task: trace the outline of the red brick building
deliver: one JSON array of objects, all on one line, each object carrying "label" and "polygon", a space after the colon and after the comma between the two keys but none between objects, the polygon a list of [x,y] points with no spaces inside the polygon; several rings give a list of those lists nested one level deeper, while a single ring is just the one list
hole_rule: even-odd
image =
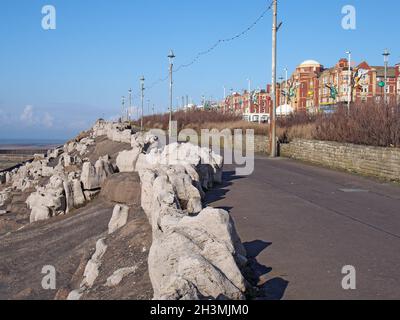
[{"label": "red brick building", "polygon": [[357,103],[366,102],[371,102],[376,99],[378,87],[377,86],[377,76],[376,69],[372,67],[365,61],[358,65],[354,71],[355,75],[354,76],[352,97],[353,101]]},{"label": "red brick building", "polygon": [[249,93],[246,89],[242,94],[235,92],[233,93],[225,99],[225,111],[233,112],[238,114],[253,113],[269,113],[269,109],[272,104],[270,94],[268,90],[264,90],[252,91],[249,95]]},{"label": "red brick building", "polygon": [[[386,85],[387,103],[395,103],[397,100],[397,88],[398,76],[396,76],[397,71],[397,67],[387,67],[387,81]],[[384,97],[384,88],[379,86],[379,82],[384,81],[385,79],[385,68],[380,66],[373,67],[376,73],[376,84],[375,82],[376,90],[376,101],[383,101]]]},{"label": "red brick building", "polygon": [[329,107],[341,102],[343,103],[348,101],[349,74],[348,69],[349,67],[347,59],[340,59],[337,64],[333,67],[328,69],[323,70],[319,77],[319,108]]},{"label": "red brick building", "polygon": [[[320,63],[314,60],[306,60],[298,66],[287,82],[277,83],[276,98],[277,106],[285,104],[287,100],[294,110],[313,113],[318,112],[327,107],[333,107],[340,103],[347,103],[350,95],[351,102],[360,103],[364,102],[383,101],[384,88],[378,84],[385,80],[385,68],[381,66],[371,66],[365,61],[355,67],[351,66],[349,71],[348,59],[340,59],[333,68],[325,68]],[[269,114],[272,106],[271,91],[271,84],[266,89],[252,92],[245,91],[241,94],[236,92],[227,97],[225,101],[224,111],[234,112],[240,114]],[[387,68],[387,81],[386,86],[388,103],[400,102],[400,63],[395,66]]]},{"label": "red brick building", "polygon": [[399,103],[400,105],[400,64],[397,64],[395,68],[396,68],[397,87],[397,103]]}]

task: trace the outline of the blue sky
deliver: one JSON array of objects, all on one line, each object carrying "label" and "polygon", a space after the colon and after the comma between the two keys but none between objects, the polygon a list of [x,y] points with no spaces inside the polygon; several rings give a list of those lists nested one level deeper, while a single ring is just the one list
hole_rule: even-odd
[{"label": "blue sky", "polygon": [[[257,18],[271,1],[257,0],[248,1],[240,0],[148,0],[144,1],[128,0],[2,0],[0,4],[0,139],[20,138],[53,139],[67,138],[88,127],[99,117],[110,118],[119,115],[121,98],[131,86],[137,95],[140,77],[143,73],[149,83],[167,75],[169,49],[175,49],[176,64],[187,63],[199,52],[211,46],[217,39],[230,37],[243,30]],[[281,0],[279,6],[279,19],[284,23],[279,33],[278,75],[283,74],[283,68],[288,67],[290,72],[305,59],[315,59],[327,66],[333,65],[348,49],[352,50],[355,61],[367,60],[373,65],[382,64],[382,50],[387,47],[392,51],[391,64],[400,62],[400,44],[397,33],[400,4],[398,0],[331,0],[327,1],[305,0]],[[238,90],[247,88],[247,79],[251,78],[253,87],[264,87],[271,80],[271,15],[269,12],[264,19],[244,37],[219,47],[196,64],[176,74],[174,99],[187,94],[197,103],[203,97],[223,98],[223,88]],[[168,84],[164,82],[146,92],[146,99],[160,111],[166,111],[168,103]],[[54,5],[57,11],[57,30],[44,31],[41,26],[42,7],[48,4]],[[357,14],[357,29],[352,31],[341,29],[342,7],[349,4],[355,6]],[[136,96],[133,103],[139,104]]]}]

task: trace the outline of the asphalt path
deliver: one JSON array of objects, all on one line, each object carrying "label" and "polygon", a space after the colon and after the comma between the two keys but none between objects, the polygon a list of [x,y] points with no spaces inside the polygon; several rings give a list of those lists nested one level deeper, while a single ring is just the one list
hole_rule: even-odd
[{"label": "asphalt path", "polygon": [[[224,173],[225,183],[207,195],[207,202],[213,206],[227,209],[232,214],[237,228],[259,277],[259,284],[268,299],[400,299],[400,186],[350,174],[313,166],[286,159],[274,160],[259,156],[255,161],[255,171],[250,177],[237,177],[233,166],[227,166]],[[344,290],[341,283],[346,274],[342,273],[344,266],[354,266],[356,273],[356,290]]]}]

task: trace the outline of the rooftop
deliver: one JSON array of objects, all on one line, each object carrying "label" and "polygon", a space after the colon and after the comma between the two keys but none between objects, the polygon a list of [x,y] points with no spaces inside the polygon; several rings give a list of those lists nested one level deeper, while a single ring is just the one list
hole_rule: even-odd
[{"label": "rooftop", "polygon": [[320,66],[322,65],[318,62],[314,60],[307,60],[305,61],[298,66],[301,67],[305,67],[314,66],[312,67],[316,66]]},{"label": "rooftop", "polygon": [[[377,73],[377,77],[384,77],[385,73],[385,68],[381,66],[375,66],[372,68],[376,69]],[[388,67],[387,70],[387,77],[392,78],[396,77],[396,68],[394,67]]]}]

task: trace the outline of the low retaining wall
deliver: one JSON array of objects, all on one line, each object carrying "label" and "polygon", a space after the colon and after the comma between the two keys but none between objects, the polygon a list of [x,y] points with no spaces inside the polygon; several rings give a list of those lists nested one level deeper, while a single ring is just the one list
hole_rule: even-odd
[{"label": "low retaining wall", "polygon": [[[233,149],[234,148],[240,147],[240,143],[236,141],[230,136],[219,135],[211,134],[210,137],[210,147],[217,148],[222,148],[226,145]],[[255,135],[254,138],[254,153],[269,153],[269,139],[267,136]],[[185,138],[181,137],[178,140],[181,142],[187,141],[188,137],[191,140],[189,141],[193,143],[198,140],[197,146],[201,143],[201,139],[197,136],[185,136]],[[248,147],[246,144],[246,138],[247,137],[243,136],[242,146],[242,150],[246,150]],[[252,146],[252,144],[249,145]]]},{"label": "low retaining wall", "polygon": [[296,139],[290,143],[281,145],[281,155],[287,157],[312,163],[338,169],[354,172],[359,174],[381,178],[387,180],[400,182],[400,149],[392,148],[386,148],[348,144],[311,140]]}]

